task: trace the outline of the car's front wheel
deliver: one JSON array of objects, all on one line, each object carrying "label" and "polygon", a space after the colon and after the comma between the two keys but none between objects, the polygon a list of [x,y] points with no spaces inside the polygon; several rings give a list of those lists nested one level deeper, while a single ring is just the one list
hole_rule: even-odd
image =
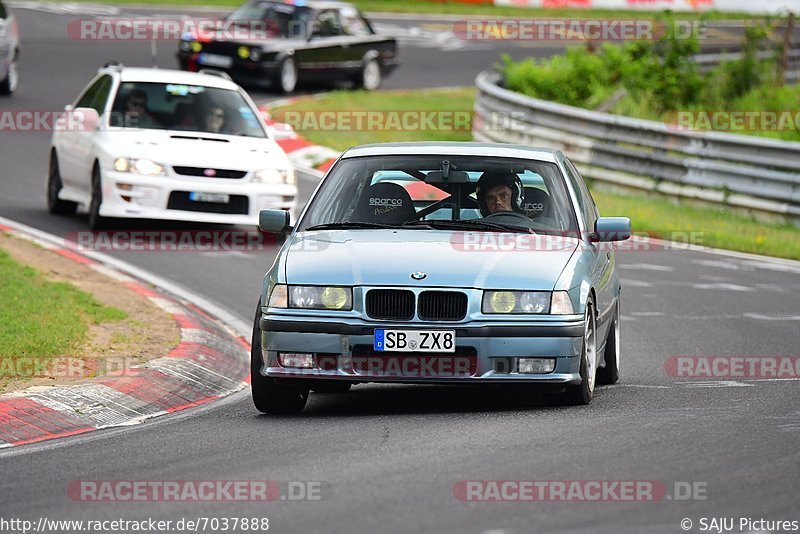
[{"label": "car's front wheel", "polygon": [[47,183],[47,204],[48,210],[51,214],[66,215],[70,215],[75,213],[77,206],[75,202],[66,201],[59,199],[59,194],[63,186],[61,178],[57,155],[55,150],[51,150]]},{"label": "car's front wheel", "polygon": [[18,70],[18,63],[16,55],[15,56],[10,63],[6,77],[0,82],[0,94],[5,95],[10,95],[14,93],[18,86],[19,77]]},{"label": "car's front wheel", "polygon": [[251,387],[252,397],[255,407],[260,411],[267,414],[288,414],[299,413],[305,407],[310,389],[297,386],[282,385],[277,383],[275,379],[261,375],[260,370],[262,363],[261,331],[259,323],[261,306],[259,302],[256,309],[251,346]]},{"label": "car's front wheel", "polygon": [[616,383],[619,379],[620,347],[620,299],[618,298],[614,313],[613,323],[610,327],[606,341],[604,353],[604,357],[605,367],[598,369],[597,376],[597,383],[606,385]]},{"label": "car's front wheel", "polygon": [[373,91],[380,88],[382,81],[382,75],[379,62],[375,59],[371,59],[364,64],[357,82],[358,87],[368,91]]},{"label": "car's front wheel", "polygon": [[92,172],[91,189],[91,198],[89,208],[89,227],[93,230],[100,230],[105,229],[108,225],[108,219],[100,215],[100,210],[102,203],[102,184],[99,166],[95,165]]},{"label": "car's front wheel", "polygon": [[293,92],[296,87],[298,79],[298,74],[297,65],[293,57],[287,57],[281,62],[277,78],[277,86],[281,92],[288,94]]},{"label": "car's front wheel", "polygon": [[564,394],[564,399],[568,404],[575,405],[586,405],[590,403],[593,398],[597,366],[596,341],[596,321],[593,300],[587,301],[585,323],[580,365],[580,372],[581,380],[580,384],[568,386]]}]

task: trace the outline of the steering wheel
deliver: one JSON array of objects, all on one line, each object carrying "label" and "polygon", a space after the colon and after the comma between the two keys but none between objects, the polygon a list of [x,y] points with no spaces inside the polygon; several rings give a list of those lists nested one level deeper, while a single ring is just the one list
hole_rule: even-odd
[{"label": "steering wheel", "polygon": [[495,212],[484,217],[484,220],[491,222],[519,225],[524,222],[525,227],[531,225],[531,220],[526,215],[516,212],[511,211],[509,212],[503,211],[505,212]]}]

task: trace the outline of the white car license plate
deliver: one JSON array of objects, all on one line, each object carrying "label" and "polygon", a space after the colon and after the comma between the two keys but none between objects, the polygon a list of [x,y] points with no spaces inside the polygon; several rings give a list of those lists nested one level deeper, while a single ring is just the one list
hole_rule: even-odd
[{"label": "white car license plate", "polygon": [[222,193],[213,193],[193,192],[189,194],[189,201],[202,202],[217,203],[224,204],[229,203],[230,195]]},{"label": "white car license plate", "polygon": [[374,350],[382,352],[422,352],[431,353],[435,352],[448,353],[455,352],[456,339],[454,330],[399,330],[377,329],[374,332]]},{"label": "white car license plate", "polygon": [[213,66],[223,68],[229,68],[233,65],[233,60],[231,57],[214,54],[206,53],[201,53],[198,57],[198,62],[204,65]]}]

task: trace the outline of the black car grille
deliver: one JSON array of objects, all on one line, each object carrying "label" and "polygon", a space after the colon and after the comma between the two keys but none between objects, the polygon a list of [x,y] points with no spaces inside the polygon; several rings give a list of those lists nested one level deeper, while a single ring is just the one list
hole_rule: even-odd
[{"label": "black car grille", "polygon": [[389,320],[400,320],[405,321],[413,319],[414,315],[414,293],[407,290],[374,289],[367,291],[366,298],[366,312],[368,316],[374,319]]},{"label": "black car grille", "polygon": [[246,215],[249,211],[249,201],[248,197],[239,195],[230,195],[228,203],[222,203],[191,201],[189,198],[190,192],[185,192],[177,191],[171,193],[168,202],[168,209],[187,211],[212,213],[227,214],[235,214]]},{"label": "black car grille", "polygon": [[426,321],[458,321],[462,319],[466,316],[468,299],[466,294],[461,292],[443,291],[426,291],[419,294],[418,312],[419,319]]},{"label": "black car grille", "polygon": [[188,176],[193,176],[213,178],[240,179],[244,177],[247,173],[247,171],[224,169],[213,169],[201,167],[173,166],[174,171],[178,174]]}]

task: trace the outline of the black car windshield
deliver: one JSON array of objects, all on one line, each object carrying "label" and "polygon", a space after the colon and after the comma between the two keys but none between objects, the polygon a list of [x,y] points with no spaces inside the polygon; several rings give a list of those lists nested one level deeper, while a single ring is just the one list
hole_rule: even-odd
[{"label": "black car windshield", "polygon": [[[562,234],[575,231],[577,224],[561,172],[554,163],[521,159],[467,156],[429,156],[406,155],[402,156],[363,157],[339,160],[318,191],[299,225],[298,231],[317,230],[389,228],[500,231],[504,230]],[[522,207],[509,210],[485,202],[494,192],[485,188],[480,198],[476,195],[477,182],[485,173],[517,176],[523,184]],[[507,191],[501,188],[494,191],[500,196],[506,195]]]},{"label": "black car windshield", "polygon": [[240,22],[246,23],[263,22],[268,36],[279,38],[306,38],[312,13],[308,7],[298,6],[279,2],[263,1],[252,1],[246,3],[225,19],[233,23]]},{"label": "black car windshield", "polygon": [[212,133],[263,138],[267,136],[256,115],[256,111],[238,91],[204,86],[164,83],[122,82],[113,103],[109,122],[110,126],[127,128],[181,130],[189,132]]}]

